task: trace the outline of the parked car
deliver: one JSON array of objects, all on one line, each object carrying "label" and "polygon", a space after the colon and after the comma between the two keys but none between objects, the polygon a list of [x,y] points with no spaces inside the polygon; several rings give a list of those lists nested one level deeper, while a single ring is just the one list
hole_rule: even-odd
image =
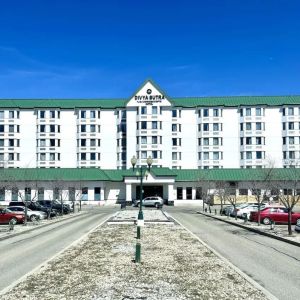
[{"label": "parked car", "polygon": [[0,223],[3,224],[11,222],[14,224],[20,223],[24,223],[25,219],[25,217],[24,213],[17,213],[13,212],[6,208],[0,208]]},{"label": "parked car", "polygon": [[[154,206],[158,208],[163,206],[163,202],[164,202],[162,198],[158,196],[155,196],[151,197],[147,197],[142,200],[142,205],[145,206]],[[134,203],[134,206],[140,206],[140,200],[136,200]]]},{"label": "parked car", "polygon": [[70,213],[71,211],[71,210],[68,205],[65,204],[61,205],[61,203],[59,201],[55,200],[38,200],[37,202],[41,205],[42,205],[48,208],[49,209],[54,209],[59,213],[61,213],[61,209],[63,206],[63,213],[66,214]]},{"label": "parked car", "polygon": [[[27,219],[31,220],[29,221],[34,221],[36,219],[43,219],[47,218],[47,213],[42,211],[38,211],[32,210],[29,208],[27,208]],[[19,206],[10,206],[6,208],[13,212],[21,213],[21,212],[25,213],[25,207]]]},{"label": "parked car", "polygon": [[[285,207],[281,207],[277,206],[279,207],[267,207],[261,210],[260,213],[261,222],[266,225],[270,225],[271,221],[278,223],[288,223],[288,213],[286,208]],[[296,224],[296,223],[300,222],[300,213],[292,212],[292,224]],[[258,212],[251,212],[250,215],[250,221],[258,222]]]},{"label": "parked car", "polygon": [[[249,219],[251,211],[252,212],[258,211],[258,204],[256,203],[254,204],[250,204],[244,207],[239,208],[237,211],[237,217],[242,218],[244,217],[244,214],[247,214],[247,218]],[[267,206],[267,204],[261,204],[260,207],[261,210]]]},{"label": "parked car", "polygon": [[300,220],[298,220],[295,226],[295,230],[296,232],[300,232]]},{"label": "parked car", "polygon": [[[27,201],[26,204],[27,204],[27,208],[38,211],[41,211],[47,213],[47,218],[49,214],[50,217],[54,217],[58,215],[58,214],[57,210],[53,209],[50,213],[50,209],[46,207],[39,204],[38,202],[34,201]],[[21,201],[11,201],[9,204],[9,206],[18,206],[25,207],[25,202]]]}]

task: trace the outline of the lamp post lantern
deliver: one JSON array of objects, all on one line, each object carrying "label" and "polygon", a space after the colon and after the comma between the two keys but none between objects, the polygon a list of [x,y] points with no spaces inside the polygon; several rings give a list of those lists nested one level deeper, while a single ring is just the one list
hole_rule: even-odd
[{"label": "lamp post lantern", "polygon": [[[147,164],[148,166],[145,170],[145,166],[140,165],[136,173],[137,178],[141,179],[140,180],[140,195],[139,210],[137,222],[137,239],[139,240],[141,237],[141,226],[144,226],[144,218],[142,206],[143,206],[143,180],[144,176],[147,177],[148,173],[153,162],[153,160],[150,155],[147,159]],[[137,242],[136,253],[135,262],[138,263],[141,261],[141,247],[140,242]],[[131,159],[131,162],[134,172],[137,161],[137,159],[134,155]]]}]

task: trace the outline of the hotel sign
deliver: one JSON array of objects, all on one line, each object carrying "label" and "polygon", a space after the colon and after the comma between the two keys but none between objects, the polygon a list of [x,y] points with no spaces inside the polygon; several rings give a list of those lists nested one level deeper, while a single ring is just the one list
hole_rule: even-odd
[{"label": "hotel sign", "polygon": [[135,95],[134,98],[137,103],[140,103],[148,105],[152,105],[156,103],[161,103],[165,98],[165,96],[160,94],[153,94],[151,89],[150,88],[146,90],[146,94],[144,95]]}]

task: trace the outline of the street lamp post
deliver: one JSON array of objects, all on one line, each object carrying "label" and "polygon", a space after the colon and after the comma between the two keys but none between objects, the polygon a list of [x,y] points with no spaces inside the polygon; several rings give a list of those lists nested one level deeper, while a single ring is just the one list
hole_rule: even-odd
[{"label": "street lamp post", "polygon": [[[153,161],[150,155],[147,159],[147,163],[148,167],[145,170],[144,166],[140,165],[139,169],[136,173],[137,178],[141,179],[140,180],[140,195],[139,210],[137,222],[137,237],[136,252],[135,261],[136,263],[140,263],[141,259],[141,246],[140,242],[141,234],[141,226],[144,226],[144,218],[142,206],[143,206],[143,180],[144,176],[147,176],[147,173],[151,166]],[[134,155],[131,160],[131,163],[134,171],[137,161],[137,159]]]}]

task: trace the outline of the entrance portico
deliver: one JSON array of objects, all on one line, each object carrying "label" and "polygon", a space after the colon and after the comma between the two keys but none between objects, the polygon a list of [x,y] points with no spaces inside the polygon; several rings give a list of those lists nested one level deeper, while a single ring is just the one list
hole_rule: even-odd
[{"label": "entrance portico", "polygon": [[[174,190],[175,176],[157,176],[151,172],[143,178],[143,198],[151,196],[159,196],[166,200],[170,201],[175,199]],[[140,181],[138,177],[133,176],[127,177],[125,175],[124,180],[126,187],[126,202],[131,202],[136,199],[140,199]]]}]

